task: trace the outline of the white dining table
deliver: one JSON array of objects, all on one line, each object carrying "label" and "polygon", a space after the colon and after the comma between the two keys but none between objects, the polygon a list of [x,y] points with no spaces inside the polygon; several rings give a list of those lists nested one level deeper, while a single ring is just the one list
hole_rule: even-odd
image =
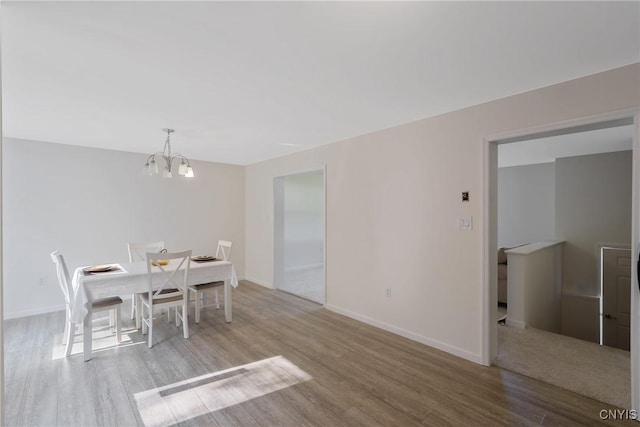
[{"label": "white dining table", "polygon": [[[84,323],[83,334],[84,361],[91,360],[92,344],[92,307],[91,302],[97,299],[116,296],[127,296],[137,293],[149,292],[148,274],[146,260],[132,263],[114,263],[111,271],[96,273],[85,273],[85,267],[78,267],[74,272],[72,281],[75,295],[71,313],[71,321],[75,324]],[[232,289],[238,286],[238,280],[232,263],[228,261],[221,261],[199,262],[191,261],[188,276],[188,285],[194,285],[220,281],[224,281],[224,301],[225,319],[229,324],[232,320]],[[160,271],[155,271],[152,275],[152,282],[155,287],[159,287],[163,281]],[[158,284],[153,280],[157,278]]]}]

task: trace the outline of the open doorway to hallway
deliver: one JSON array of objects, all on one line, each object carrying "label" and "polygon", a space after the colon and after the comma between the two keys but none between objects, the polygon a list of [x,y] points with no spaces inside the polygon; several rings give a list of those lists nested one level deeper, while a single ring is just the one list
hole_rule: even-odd
[{"label": "open doorway to hallway", "polygon": [[[624,408],[631,408],[630,352],[601,346],[601,323],[607,321],[602,310],[602,247],[630,248],[632,243],[633,119],[625,119],[497,142],[497,222],[497,281],[498,317],[505,325],[497,328],[498,352],[494,364]],[[627,294],[630,314],[631,264],[626,262],[626,273],[618,276],[627,278],[617,285],[619,292]]]},{"label": "open doorway to hallway", "polygon": [[321,304],[325,304],[325,263],[324,259],[325,247],[325,184],[324,169],[274,178],[274,282],[275,288]]}]

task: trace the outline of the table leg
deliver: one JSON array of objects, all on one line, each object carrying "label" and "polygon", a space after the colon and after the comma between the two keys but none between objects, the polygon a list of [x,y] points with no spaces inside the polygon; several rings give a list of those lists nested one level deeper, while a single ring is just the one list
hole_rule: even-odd
[{"label": "table leg", "polygon": [[227,323],[232,323],[232,289],[229,278],[224,283],[224,300],[225,318]]},{"label": "table leg", "polygon": [[83,324],[83,343],[84,361],[88,361],[91,359],[92,347],[92,310],[91,303],[88,303],[87,313],[84,319]]}]

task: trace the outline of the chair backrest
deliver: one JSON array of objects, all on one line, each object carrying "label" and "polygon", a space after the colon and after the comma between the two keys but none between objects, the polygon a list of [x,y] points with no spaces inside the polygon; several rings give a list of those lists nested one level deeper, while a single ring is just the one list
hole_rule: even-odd
[{"label": "chair backrest", "polygon": [[58,281],[65,298],[65,302],[68,310],[72,306],[74,299],[74,293],[71,281],[67,267],[63,257],[57,250],[50,254],[53,261],[56,266],[56,269]]},{"label": "chair backrest", "polygon": [[220,240],[219,239],[215,257],[217,258],[221,258],[226,261],[228,260],[230,255],[232,244],[232,242],[228,241]]},{"label": "chair backrest", "polygon": [[[148,276],[148,283],[149,301],[174,297],[178,294],[182,294],[186,298],[188,294],[188,275],[190,268],[190,261],[192,250],[172,253],[146,253]],[[177,288],[180,292],[168,292],[162,293],[162,290]],[[169,261],[166,265],[162,265],[164,260]],[[160,274],[155,273],[160,272]]]},{"label": "chair backrest", "polygon": [[128,243],[129,262],[144,261],[146,260],[146,253],[149,252],[157,253],[164,249],[164,243],[162,240],[157,242],[145,243]]}]

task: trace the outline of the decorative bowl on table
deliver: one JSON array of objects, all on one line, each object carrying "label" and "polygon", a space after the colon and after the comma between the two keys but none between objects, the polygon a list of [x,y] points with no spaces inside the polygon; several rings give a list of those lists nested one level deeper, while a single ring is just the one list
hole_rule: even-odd
[{"label": "decorative bowl on table", "polygon": [[215,261],[217,259],[213,256],[209,255],[198,255],[200,256],[195,256],[191,258],[192,261],[201,262],[211,261]]},{"label": "decorative bowl on table", "polygon": [[85,273],[98,273],[111,271],[114,267],[115,266],[108,264],[110,265],[96,265],[87,267],[83,269]]},{"label": "decorative bowl on table", "polygon": [[170,260],[163,259],[162,259],[155,261],[151,261],[151,264],[155,266],[164,266],[168,265],[169,261]]}]

